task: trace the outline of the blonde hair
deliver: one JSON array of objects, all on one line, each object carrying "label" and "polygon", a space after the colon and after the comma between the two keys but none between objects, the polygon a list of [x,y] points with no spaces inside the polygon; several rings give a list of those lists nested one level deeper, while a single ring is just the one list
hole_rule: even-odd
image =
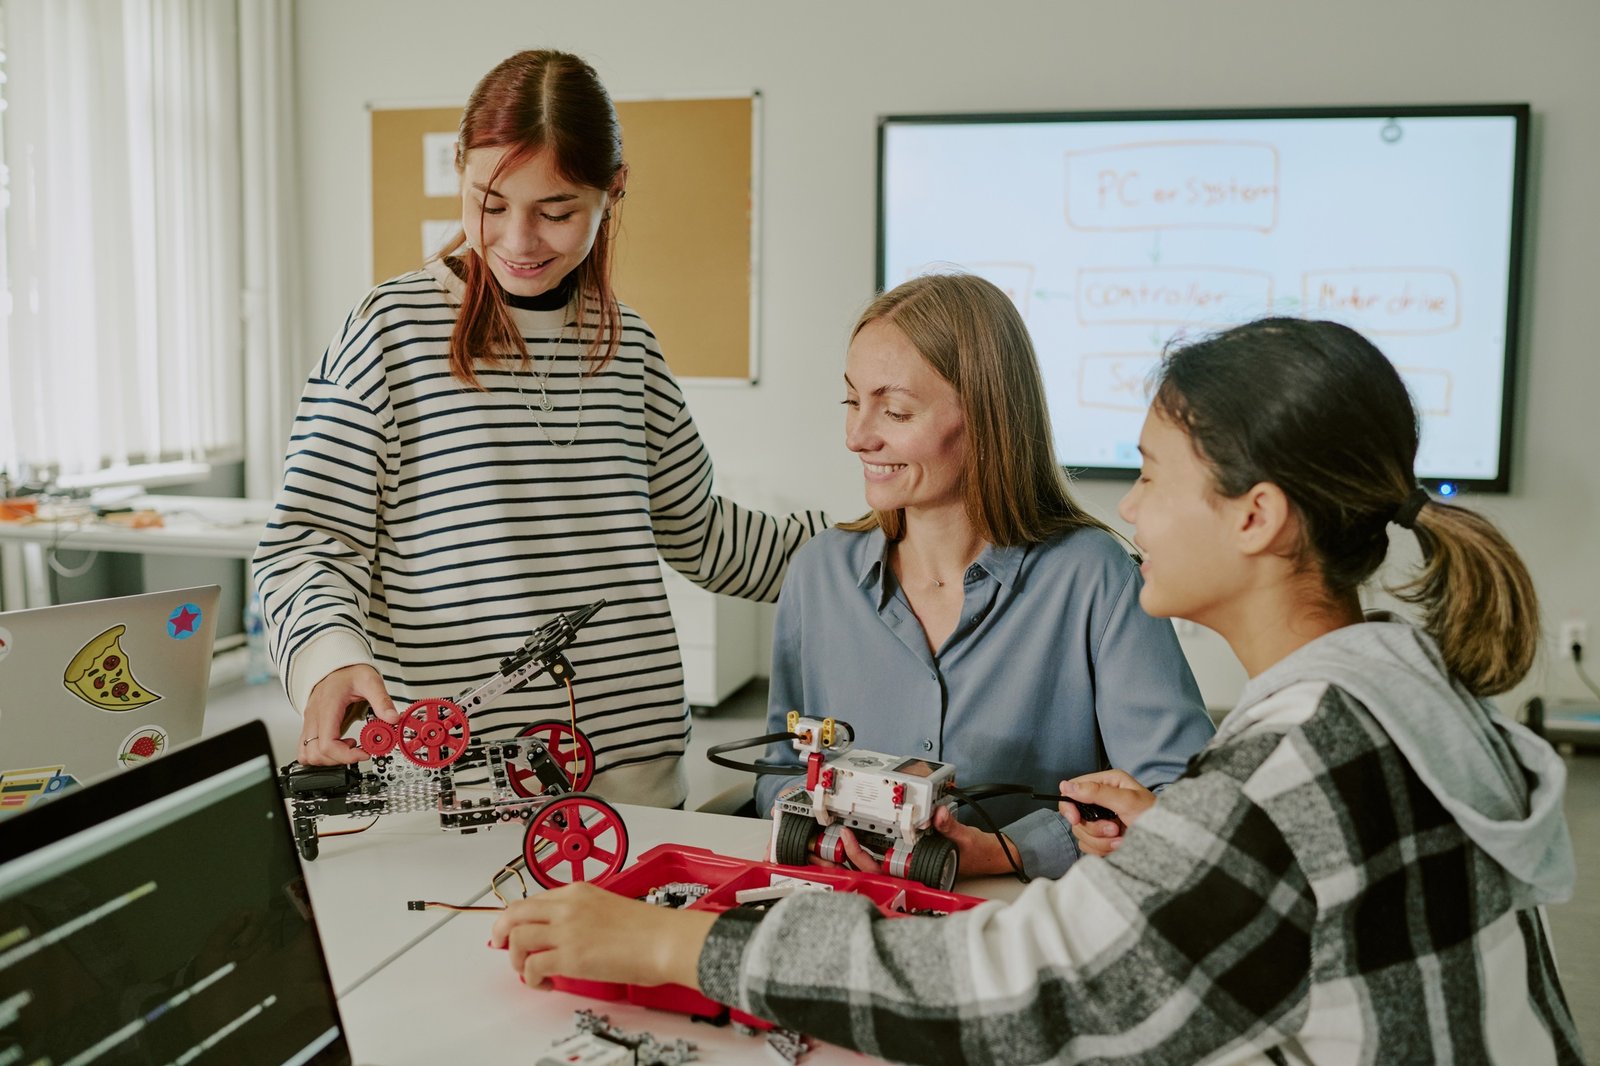
[{"label": "blonde hair", "polygon": [[[878,296],[863,312],[852,330],[852,340],[868,324],[879,321],[892,323],[940,376],[952,385],[961,403],[967,446],[962,479],[966,515],[980,537],[997,546],[1039,543],[1064,530],[1087,527],[1111,530],[1073,501],[1065,474],[1056,462],[1044,390],[1031,338],[1011,299],[993,284],[973,275],[951,273],[920,276]],[[880,529],[891,542],[905,534],[905,512],[874,511],[839,528],[857,533]]]}]

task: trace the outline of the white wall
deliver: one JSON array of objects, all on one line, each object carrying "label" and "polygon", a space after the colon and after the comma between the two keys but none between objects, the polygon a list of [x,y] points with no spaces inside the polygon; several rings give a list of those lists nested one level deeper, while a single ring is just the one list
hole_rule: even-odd
[{"label": "white wall", "polygon": [[[1289,0],[1131,0],[1118,4],[992,0],[987,3],[819,0],[782,5],[751,0],[614,0],[599,4],[485,0],[300,0],[296,14],[305,210],[307,366],[369,283],[367,102],[458,102],[493,64],[522,47],[559,47],[588,57],[617,98],[761,89],[764,101],[761,383],[738,389],[686,384],[692,409],[715,458],[722,492],[769,510],[821,505],[840,515],[861,509],[857,466],[839,444],[842,355],[847,329],[873,287],[876,117],[883,113],[1528,101],[1535,111],[1522,378],[1512,496],[1482,500],[1532,564],[1549,631],[1574,612],[1592,620],[1600,672],[1600,418],[1600,362],[1593,337],[1600,217],[1595,201],[1600,162],[1600,6],[1585,0],[1437,0],[1300,3]],[[1221,640],[1201,632],[1183,638],[1209,702],[1226,706],[1243,677]],[[1579,695],[1579,683],[1553,654],[1515,694]],[[1102,516],[1112,517],[1120,485],[1082,483],[1081,498]]]}]

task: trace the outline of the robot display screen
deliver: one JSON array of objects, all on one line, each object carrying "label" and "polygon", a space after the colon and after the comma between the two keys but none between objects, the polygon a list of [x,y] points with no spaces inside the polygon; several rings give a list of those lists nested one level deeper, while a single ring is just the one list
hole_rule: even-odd
[{"label": "robot display screen", "polygon": [[1125,477],[1139,465],[1137,441],[1147,404],[1146,383],[1165,346],[1269,314],[1332,319],[1367,334],[1397,366],[1422,419],[1416,473],[1430,484],[1506,491],[1529,114],[1527,105],[1243,111],[889,116],[880,125],[878,283],[886,289],[929,271],[962,269],[992,280],[1016,303],[1037,346],[1059,463],[1091,476]]},{"label": "robot display screen", "polygon": [[894,772],[920,777],[929,777],[942,765],[915,758],[906,760],[894,767]]}]

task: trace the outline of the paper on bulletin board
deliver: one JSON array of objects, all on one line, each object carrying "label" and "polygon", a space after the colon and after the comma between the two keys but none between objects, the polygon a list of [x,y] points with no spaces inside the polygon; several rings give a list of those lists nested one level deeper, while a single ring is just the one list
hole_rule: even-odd
[{"label": "paper on bulletin board", "polygon": [[433,132],[424,134],[422,138],[424,195],[431,198],[456,196],[459,191],[459,180],[455,165],[456,133]]},{"label": "paper on bulletin board", "polygon": [[437,220],[431,219],[421,221],[421,245],[422,261],[426,262],[442,251],[446,244],[454,238],[461,230],[461,221],[457,219]]}]

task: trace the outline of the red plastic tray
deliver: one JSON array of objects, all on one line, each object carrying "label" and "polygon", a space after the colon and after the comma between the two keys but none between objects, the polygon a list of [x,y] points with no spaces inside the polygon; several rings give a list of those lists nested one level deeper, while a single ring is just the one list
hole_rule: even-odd
[{"label": "red plastic tray", "polygon": [[[867,896],[888,917],[905,917],[889,906],[902,891],[905,895],[904,905],[908,910],[953,912],[968,909],[984,901],[975,897],[932,889],[916,883],[884,875],[810,866],[799,867],[727,857],[702,848],[662,843],[642,854],[634,863],[597,885],[620,895],[642,898],[650,889],[672,882],[704,883],[712,887],[709,893],[686,908],[722,912],[737,906],[736,893],[743,889],[768,886],[774,874],[830,884],[840,891]],[[602,1000],[624,1000],[649,1007],[703,1017],[716,1017],[728,1009],[734,1022],[764,1029],[772,1024],[716,1002],[694,990],[677,984],[642,986],[554,977],[551,984],[557,989]]]}]

